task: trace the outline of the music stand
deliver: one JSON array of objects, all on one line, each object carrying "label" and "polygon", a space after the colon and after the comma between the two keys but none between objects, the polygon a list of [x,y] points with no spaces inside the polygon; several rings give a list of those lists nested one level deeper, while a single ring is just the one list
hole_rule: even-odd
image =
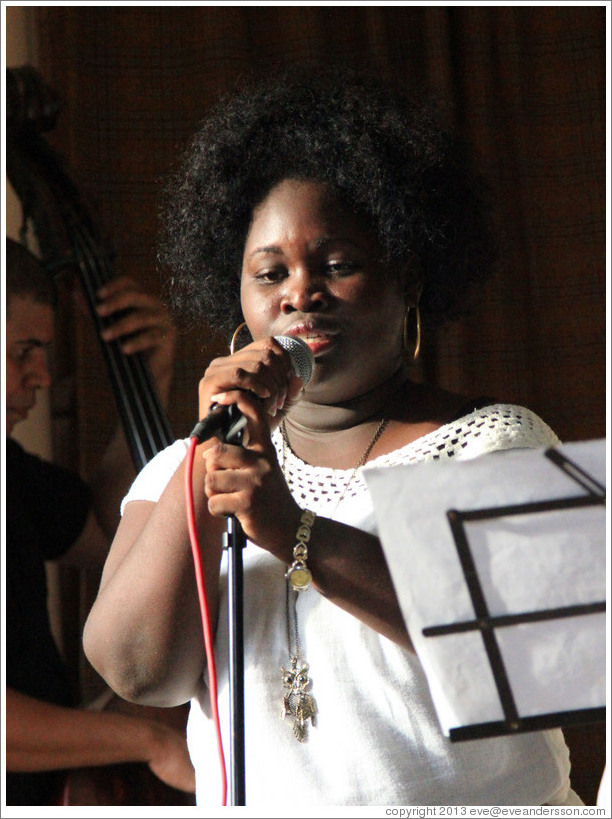
[{"label": "music stand", "polygon": [[384,551],[410,635],[425,671],[443,732],[452,742],[605,720],[605,562],[605,442],[591,441],[545,449],[498,452],[476,460],[365,470],[364,475],[372,494]]}]

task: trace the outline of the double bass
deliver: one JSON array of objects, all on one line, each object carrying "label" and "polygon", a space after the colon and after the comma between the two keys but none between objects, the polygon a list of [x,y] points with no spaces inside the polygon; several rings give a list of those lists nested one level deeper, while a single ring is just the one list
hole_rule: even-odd
[{"label": "double bass", "polygon": [[[6,163],[7,175],[21,203],[24,215],[23,232],[30,222],[38,243],[41,259],[52,276],[68,270],[75,270],[82,287],[101,346],[118,411],[136,471],[140,471],[151,458],[174,440],[171,425],[159,398],[146,363],[141,354],[124,355],[118,341],[107,343],[99,335],[109,321],[96,313],[96,295],[100,287],[114,277],[113,255],[102,241],[84,199],[70,177],[64,160],[50,145],[43,135],[54,128],[61,108],[58,95],[45,83],[37,70],[30,66],[6,69]],[[182,793],[162,783],[144,763],[128,763],[72,770],[67,772],[58,803],[64,805],[195,805],[194,795]],[[159,720],[184,730],[186,716],[185,708],[163,709],[131,705],[108,690],[103,708]]]},{"label": "double bass", "polygon": [[[44,263],[48,270],[56,274],[69,267],[76,268],[99,337],[108,320],[98,316],[96,310],[96,295],[100,287],[114,276],[112,254],[99,237],[90,213],[80,193],[66,172],[62,159],[45,140],[43,133],[54,126],[59,112],[59,100],[32,67],[25,67],[7,70],[7,147],[6,154],[7,174],[22,204],[25,216],[31,219]],[[140,354],[126,356],[122,352],[118,341],[108,343],[100,341],[120,416],[137,472],[158,452],[174,440],[170,423],[160,402],[145,361]],[[59,226],[63,229],[64,243],[60,238]]]}]

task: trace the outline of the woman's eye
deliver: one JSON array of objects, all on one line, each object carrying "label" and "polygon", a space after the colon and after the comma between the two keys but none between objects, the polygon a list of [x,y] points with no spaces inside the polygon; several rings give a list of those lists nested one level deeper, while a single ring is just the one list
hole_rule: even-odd
[{"label": "woman's eye", "polygon": [[353,261],[343,260],[339,261],[330,261],[326,263],[327,270],[334,275],[341,276],[349,275],[355,272],[359,267],[358,263]]},{"label": "woman's eye", "polygon": [[272,268],[270,269],[266,269],[259,271],[255,274],[255,279],[264,283],[274,283],[280,281],[286,275],[286,271],[281,268]]}]

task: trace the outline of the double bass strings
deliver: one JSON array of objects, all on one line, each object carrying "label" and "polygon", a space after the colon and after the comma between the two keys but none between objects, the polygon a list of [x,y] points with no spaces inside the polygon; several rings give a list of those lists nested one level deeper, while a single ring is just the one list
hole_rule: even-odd
[{"label": "double bass strings", "polygon": [[[138,353],[127,355],[122,351],[120,341],[102,342],[103,347],[118,405],[137,468],[141,469],[154,455],[174,440],[164,411],[152,381],[149,369],[142,355]],[[73,220],[73,235],[75,255],[78,263],[82,281],[95,322],[99,331],[109,324],[96,313],[97,291],[112,278],[112,268],[106,254],[101,253],[94,240],[77,220]]]}]

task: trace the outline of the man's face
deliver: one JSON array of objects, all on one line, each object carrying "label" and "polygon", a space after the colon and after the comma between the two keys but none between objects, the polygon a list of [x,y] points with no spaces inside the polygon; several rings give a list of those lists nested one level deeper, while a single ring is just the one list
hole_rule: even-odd
[{"label": "man's face", "polygon": [[54,321],[54,312],[50,305],[36,303],[31,297],[12,295],[8,303],[6,322],[6,433],[9,436],[18,422],[25,419],[35,403],[37,389],[49,387],[51,381],[47,361],[47,351],[53,339]]}]

